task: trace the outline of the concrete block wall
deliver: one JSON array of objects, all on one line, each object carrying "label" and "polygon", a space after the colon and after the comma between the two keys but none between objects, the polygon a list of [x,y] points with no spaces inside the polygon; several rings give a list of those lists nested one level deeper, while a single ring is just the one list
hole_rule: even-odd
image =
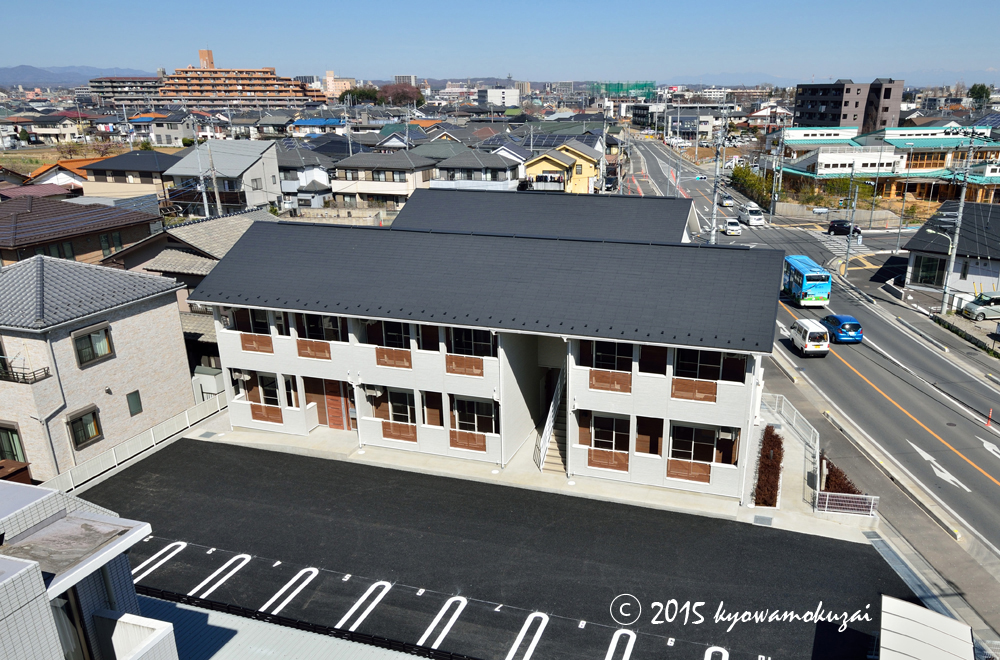
[{"label": "concrete block wall", "polygon": [[0,657],[21,660],[62,660],[63,653],[40,569],[36,563],[4,558],[0,564],[0,632]]}]

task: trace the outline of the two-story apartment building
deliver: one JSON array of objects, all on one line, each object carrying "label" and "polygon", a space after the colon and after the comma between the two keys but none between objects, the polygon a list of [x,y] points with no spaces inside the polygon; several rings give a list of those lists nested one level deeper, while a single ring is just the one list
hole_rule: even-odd
[{"label": "two-story apartment building", "polygon": [[435,171],[436,173],[430,184],[431,189],[477,190],[516,190],[519,180],[520,162],[498,154],[466,148],[465,151],[439,162]]},{"label": "two-story apartment building", "polygon": [[89,196],[117,198],[129,198],[155,194],[161,201],[167,199],[168,193],[167,181],[173,186],[173,180],[163,177],[166,171],[182,159],[177,156],[156,151],[136,150],[85,165],[82,169],[87,172],[87,180],[83,182],[84,195]]},{"label": "two-story apartment building", "polygon": [[153,144],[158,146],[179,147],[184,146],[184,139],[193,140],[197,135],[197,118],[193,115],[186,113],[173,113],[161,118],[156,118],[149,126],[149,139]]},{"label": "two-story apartment building", "polygon": [[[209,140],[195,146],[183,158],[168,169],[163,176],[173,178],[174,190],[170,191],[169,202],[180,206],[184,215],[221,215],[263,205],[276,206],[282,197],[276,145],[275,141],[227,140]],[[200,186],[203,177],[211,210],[206,214]],[[216,208],[216,194],[213,188],[213,172],[222,209]]]},{"label": "two-story apartment building", "polygon": [[0,202],[0,266],[11,264],[38,254],[91,263],[95,263],[162,229],[161,217],[134,210],[100,205],[80,205],[48,198],[25,196]]},{"label": "two-story apartment building", "polygon": [[38,255],[0,270],[0,430],[23,461],[31,464],[32,477],[47,480],[186,410],[194,403],[174,292],[183,286],[171,279]]},{"label": "two-story apartment building", "polygon": [[416,188],[429,188],[436,161],[401,150],[390,153],[359,153],[337,162],[337,177],[330,185],[337,205],[359,207],[384,206],[390,209],[401,208]]},{"label": "two-story apartment building", "polygon": [[[562,238],[467,230],[358,228],[294,223],[255,223],[188,299],[214,308],[221,361],[227,372],[232,425],[304,435],[322,425],[356,432],[359,443],[505,465],[523,446],[539,443],[539,428],[566,425],[563,466],[566,473],[741,497],[752,463],[764,359],[771,349],[782,255],[777,251],[585,237],[584,228],[550,206],[557,223],[538,222],[538,232],[562,231]],[[517,193],[470,193],[434,191],[442,214],[465,213],[459,195],[531,197]],[[713,312],[692,280],[726,280],[727,285],[713,289],[713,304],[733,311],[724,318]],[[676,207],[680,221],[671,227],[682,234],[690,203]],[[378,274],[343,281],[342,271]],[[338,269],[318,267],[336,253]],[[281,269],[260,269],[264,262],[287,264]],[[651,203],[648,218],[664,209]]]}]

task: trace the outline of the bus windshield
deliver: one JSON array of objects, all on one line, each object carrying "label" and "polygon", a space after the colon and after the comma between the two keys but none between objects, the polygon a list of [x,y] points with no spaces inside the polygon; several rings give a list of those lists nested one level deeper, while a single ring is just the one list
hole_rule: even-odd
[{"label": "bus windshield", "polygon": [[829,275],[806,275],[805,280],[807,282],[817,282],[817,283],[821,282],[826,283],[824,282],[829,282]]}]

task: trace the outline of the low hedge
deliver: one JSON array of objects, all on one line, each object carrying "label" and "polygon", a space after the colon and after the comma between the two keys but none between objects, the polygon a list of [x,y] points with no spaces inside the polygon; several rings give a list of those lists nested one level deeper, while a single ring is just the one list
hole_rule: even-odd
[{"label": "low hedge", "polygon": [[826,460],[826,478],[823,487],[823,491],[827,492],[844,494],[861,495],[863,494],[842,470],[822,455],[821,460]]},{"label": "low hedge", "polygon": [[754,492],[754,502],[756,506],[771,507],[777,506],[780,488],[781,465],[783,456],[783,438],[776,431],[772,425],[767,425],[764,430],[758,465],[757,481]]}]

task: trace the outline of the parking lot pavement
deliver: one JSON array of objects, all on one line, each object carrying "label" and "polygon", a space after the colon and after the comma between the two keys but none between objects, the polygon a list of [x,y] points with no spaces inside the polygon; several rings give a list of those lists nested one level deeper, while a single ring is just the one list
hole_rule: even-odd
[{"label": "parking lot pavement", "polygon": [[[404,641],[422,643],[477,658],[502,660],[517,646],[516,658],[529,660],[528,645],[538,636],[534,652],[541,658],[594,658],[606,653],[622,623],[632,632],[619,634],[616,658],[703,658],[713,644],[728,650],[730,658],[864,658],[879,624],[880,594],[912,599],[912,593],[870,546],[721,520],[246,448],[183,439],[82,494],[84,498],[133,518],[151,522],[155,535],[132,549],[130,560],[140,584]],[[619,594],[632,594],[637,601],[623,611],[639,617],[615,622],[611,606]],[[841,633],[837,622],[812,623],[817,607],[836,616],[856,615]],[[765,611],[765,621],[753,622],[751,613],[733,624],[732,613]],[[774,610],[806,620],[766,620]],[[632,653],[624,651],[634,633]]]}]

